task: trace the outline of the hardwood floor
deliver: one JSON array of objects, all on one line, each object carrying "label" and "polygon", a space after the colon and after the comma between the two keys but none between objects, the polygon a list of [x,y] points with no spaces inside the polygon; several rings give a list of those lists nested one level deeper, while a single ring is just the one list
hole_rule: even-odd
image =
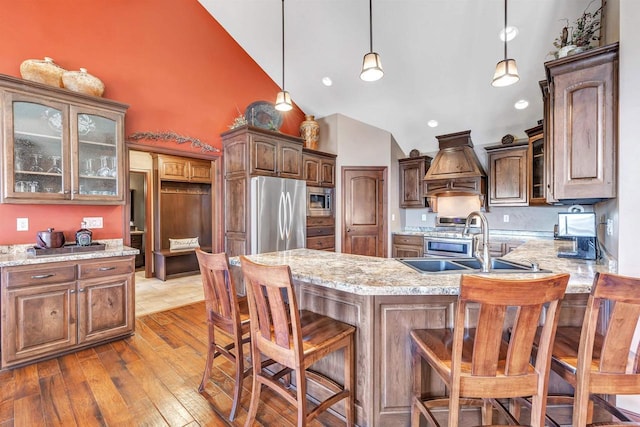
[{"label": "hardwood floor", "polygon": [[[206,326],[204,302],[198,302],[170,310],[141,316],[136,319],[136,334],[132,337],[24,367],[0,373],[0,426],[196,426],[244,426],[251,394],[251,377],[246,378],[243,385],[246,389],[236,418],[232,424],[225,421],[232,405],[233,365],[222,358],[217,358],[205,391],[201,395],[197,390],[203,370],[206,352]],[[258,410],[257,426],[295,426],[296,414],[290,404],[267,390],[261,393],[262,402]],[[311,425],[345,425],[335,417],[326,414]]]}]

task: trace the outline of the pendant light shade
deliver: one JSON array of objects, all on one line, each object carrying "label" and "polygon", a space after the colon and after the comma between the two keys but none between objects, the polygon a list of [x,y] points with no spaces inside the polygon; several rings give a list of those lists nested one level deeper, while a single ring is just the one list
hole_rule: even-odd
[{"label": "pendant light shade", "polygon": [[370,52],[365,55],[363,61],[362,71],[360,77],[363,81],[367,81],[369,82],[378,80],[383,77],[383,72],[381,64],[381,60],[379,54],[374,52]]},{"label": "pendant light shade", "polygon": [[[507,55],[507,39],[505,36],[504,45],[504,59],[496,64],[496,68],[492,82],[492,86],[497,87],[504,87],[516,83],[519,79],[516,63],[515,59],[509,59]],[[504,28],[506,33],[507,23],[507,0],[504,0]]]},{"label": "pendant light shade", "polygon": [[288,91],[280,91],[277,95],[275,105],[275,109],[279,111],[289,111],[293,108],[291,99],[290,95]]},{"label": "pendant light shade", "polygon": [[383,77],[384,73],[382,69],[381,60],[379,54],[373,51],[372,34],[372,0],[369,0],[370,19],[370,51],[364,56],[362,70],[360,76],[361,80],[369,82],[376,81]]},{"label": "pendant light shade", "polygon": [[508,86],[517,82],[519,79],[516,63],[514,59],[506,59],[497,63],[492,83],[493,87],[501,87]]},{"label": "pendant light shade", "polygon": [[289,93],[285,89],[285,35],[284,31],[285,27],[284,22],[284,0],[281,1],[282,19],[282,89],[277,95],[275,105],[275,109],[279,111],[289,111],[293,108],[291,98]]}]

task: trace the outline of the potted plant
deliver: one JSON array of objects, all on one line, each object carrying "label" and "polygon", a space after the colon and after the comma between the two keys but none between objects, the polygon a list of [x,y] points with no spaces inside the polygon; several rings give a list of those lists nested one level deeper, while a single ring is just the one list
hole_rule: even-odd
[{"label": "potted plant", "polygon": [[593,12],[588,11],[593,3],[599,0],[592,0],[587,6],[581,16],[575,22],[573,26],[569,26],[566,19],[567,24],[562,30],[561,35],[554,40],[553,44],[558,50],[550,53],[557,58],[572,54],[578,53],[591,48],[591,42],[600,40],[601,21],[603,9],[606,3],[606,0],[601,0],[601,5]]}]

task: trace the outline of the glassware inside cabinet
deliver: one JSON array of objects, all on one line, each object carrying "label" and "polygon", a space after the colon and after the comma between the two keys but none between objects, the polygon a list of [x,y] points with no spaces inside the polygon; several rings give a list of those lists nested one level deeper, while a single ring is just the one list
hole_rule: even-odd
[{"label": "glassware inside cabinet", "polygon": [[118,196],[118,178],[117,169],[118,152],[116,144],[117,124],[113,119],[94,114],[81,113],[76,115],[78,138],[78,152],[80,169],[79,194],[83,195],[104,196]]},{"label": "glassware inside cabinet", "polygon": [[61,161],[62,157],[64,116],[61,110],[34,102],[16,101],[13,105],[13,161],[15,192],[41,193],[46,192],[62,192],[63,174]]}]

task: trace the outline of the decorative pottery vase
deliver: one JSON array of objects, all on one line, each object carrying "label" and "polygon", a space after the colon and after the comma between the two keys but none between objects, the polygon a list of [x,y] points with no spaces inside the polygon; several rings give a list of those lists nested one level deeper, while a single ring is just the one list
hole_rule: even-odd
[{"label": "decorative pottery vase", "polygon": [[567,56],[569,53],[570,52],[576,48],[576,46],[574,45],[566,45],[559,49],[558,54],[558,58],[561,58]]},{"label": "decorative pottery vase", "polygon": [[80,68],[80,71],[67,71],[62,74],[62,79],[64,87],[72,91],[89,95],[101,97],[104,91],[104,85],[102,81],[96,77],[88,73],[85,68]]},{"label": "decorative pottery vase", "polygon": [[63,87],[62,77],[65,70],[61,67],[54,63],[52,58],[45,57],[44,60],[32,59],[28,59],[22,62],[20,66],[20,73],[23,79],[48,85],[58,87]]},{"label": "decorative pottery vase", "polygon": [[300,125],[300,134],[304,141],[305,147],[315,150],[317,149],[319,138],[319,124],[315,120],[313,115],[305,115],[305,119]]}]

